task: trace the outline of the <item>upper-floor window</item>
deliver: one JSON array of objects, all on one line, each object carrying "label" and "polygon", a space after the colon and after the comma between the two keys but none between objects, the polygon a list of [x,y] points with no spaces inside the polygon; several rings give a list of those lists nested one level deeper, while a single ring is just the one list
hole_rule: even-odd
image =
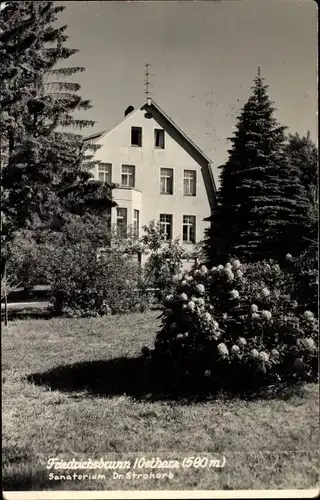
[{"label": "upper-floor window", "polygon": [[139,219],[140,219],[139,215],[139,210],[134,209],[133,214],[133,226],[134,234],[137,238],[139,235],[139,226],[140,222]]},{"label": "upper-floor window", "polygon": [[122,165],[121,180],[121,186],[124,187],[135,187],[135,166],[133,165]]},{"label": "upper-floor window", "polygon": [[155,129],[154,132],[154,146],[157,148],[165,149],[165,139],[164,130],[162,129]]},{"label": "upper-floor window", "polygon": [[163,194],[173,194],[173,169],[169,168],[161,168],[160,171],[160,192]]},{"label": "upper-floor window", "polygon": [[162,233],[164,241],[165,240],[171,240],[172,238],[172,214],[160,214],[160,229]]},{"label": "upper-floor window", "polygon": [[112,164],[110,163],[100,163],[98,166],[98,180],[104,183],[111,184],[112,174]]},{"label": "upper-floor window", "polygon": [[131,145],[136,146],[142,146],[142,127],[131,127]]},{"label": "upper-floor window", "polygon": [[118,234],[123,235],[125,235],[127,231],[127,208],[125,208],[117,207],[117,230]]},{"label": "upper-floor window", "polygon": [[195,243],[196,239],[196,216],[190,215],[184,215],[183,218],[183,242],[188,243]]},{"label": "upper-floor window", "polygon": [[196,194],[196,171],[194,170],[184,170],[184,195],[191,196],[195,196]]}]

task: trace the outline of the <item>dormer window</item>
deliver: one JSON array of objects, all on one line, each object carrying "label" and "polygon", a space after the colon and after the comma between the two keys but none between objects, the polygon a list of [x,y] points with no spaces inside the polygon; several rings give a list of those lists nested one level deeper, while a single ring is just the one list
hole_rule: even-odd
[{"label": "dormer window", "polygon": [[142,145],[142,127],[131,127],[131,145],[141,147]]},{"label": "dormer window", "polygon": [[165,147],[165,141],[164,130],[162,129],[155,129],[154,132],[154,144],[155,148],[164,149]]}]

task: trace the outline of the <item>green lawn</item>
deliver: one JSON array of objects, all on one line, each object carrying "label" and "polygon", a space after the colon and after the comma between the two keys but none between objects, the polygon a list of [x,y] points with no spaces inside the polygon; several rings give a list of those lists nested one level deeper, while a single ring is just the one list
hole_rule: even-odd
[{"label": "green lawn", "polygon": [[[139,384],[146,385],[148,381],[142,380],[138,360],[126,359],[139,356],[142,345],[152,346],[158,325],[157,312],[118,317],[90,319],[35,319],[18,320],[2,328],[3,464],[3,490],[57,490],[186,489],[280,489],[315,488],[319,483],[318,471],[319,415],[318,386],[310,385],[286,399],[263,401],[226,400],[221,397],[203,402],[176,402],[134,393]],[[106,470],[102,479],[50,480],[46,466],[48,458],[75,459],[133,460],[142,456],[148,458],[157,457],[182,461],[184,457],[195,456],[214,458],[226,457],[224,468],[182,469],[173,470],[172,479],[113,479],[113,471]],[[56,475],[65,474],[64,470],[57,470]],[[149,473],[151,469],[135,471]],[[167,472],[163,469],[154,472]]]}]

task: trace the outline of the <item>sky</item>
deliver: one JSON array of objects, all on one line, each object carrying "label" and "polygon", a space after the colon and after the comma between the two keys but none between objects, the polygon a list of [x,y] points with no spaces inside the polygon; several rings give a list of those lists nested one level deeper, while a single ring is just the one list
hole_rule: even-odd
[{"label": "sky", "polygon": [[238,113],[247,100],[258,66],[269,87],[268,92],[277,109],[275,114],[280,124],[288,127],[288,132],[304,134],[309,130],[314,141],[318,138],[317,53],[317,3],[312,0],[225,0],[181,1],[162,0],[156,1],[77,1],[55,2],[66,7],[59,17],[59,24],[67,24],[68,46],[79,49],[78,53],[68,60],[69,65],[86,67],[86,71],[74,77],[82,86],[81,97],[91,100],[93,107],[82,117],[97,122],[87,135],[107,129],[122,119],[125,109],[130,105],[137,106],[144,100],[145,62],[151,63],[150,77],[152,97],[176,123],[211,159],[214,176],[218,184],[218,166],[224,163],[228,157],[229,138],[233,133]]}]

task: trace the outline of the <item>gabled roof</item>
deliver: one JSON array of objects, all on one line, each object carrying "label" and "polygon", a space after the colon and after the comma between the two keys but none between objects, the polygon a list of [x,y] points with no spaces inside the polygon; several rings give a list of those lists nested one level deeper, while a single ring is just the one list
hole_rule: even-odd
[{"label": "gabled roof", "polygon": [[96,142],[104,137],[125,121],[129,117],[130,117],[135,113],[140,110],[148,108],[148,109],[153,108],[181,135],[184,139],[202,158],[208,165],[209,169],[209,173],[213,186],[215,192],[217,191],[216,186],[211,167],[212,162],[210,158],[187,136],[176,124],[160,107],[155,101],[150,98],[143,101],[139,106],[135,108],[112,127],[103,131],[91,135],[84,138],[84,140],[92,140]]}]

